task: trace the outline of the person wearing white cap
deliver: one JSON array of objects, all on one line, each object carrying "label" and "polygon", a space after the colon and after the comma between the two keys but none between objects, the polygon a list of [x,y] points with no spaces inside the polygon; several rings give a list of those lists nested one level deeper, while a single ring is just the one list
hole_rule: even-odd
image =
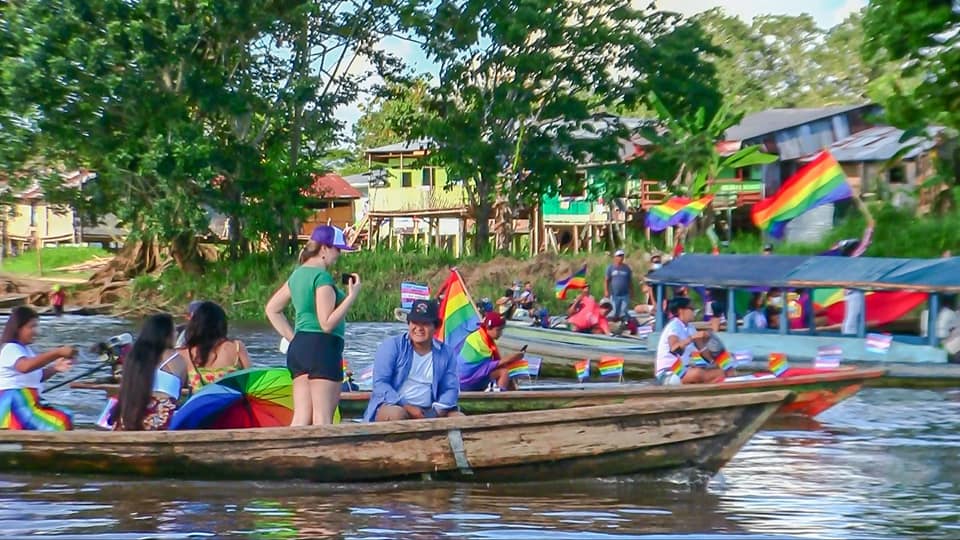
[{"label": "person wearing white cap", "polygon": [[[267,303],[265,311],[272,326],[281,336],[290,342],[287,351],[287,365],[293,379],[294,426],[307,425],[331,424],[339,402],[343,376],[342,365],[346,315],[360,293],[360,277],[355,273],[348,276],[346,293],[338,288],[329,270],[337,261],[341,251],[353,251],[352,247],[346,242],[342,231],[336,227],[322,225],[315,228],[299,257],[300,264]],[[293,328],[283,313],[290,302],[295,308],[295,322]]]},{"label": "person wearing white cap", "polygon": [[614,253],[613,262],[606,269],[604,285],[604,296],[610,298],[613,309],[614,320],[619,320],[627,316],[633,288],[632,271],[630,267],[624,263],[625,253],[621,248]]}]

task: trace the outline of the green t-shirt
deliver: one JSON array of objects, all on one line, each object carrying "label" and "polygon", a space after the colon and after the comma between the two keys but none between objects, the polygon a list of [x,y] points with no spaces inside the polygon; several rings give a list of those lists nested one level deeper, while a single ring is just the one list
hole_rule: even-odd
[{"label": "green t-shirt", "polygon": [[[336,287],[333,277],[328,271],[322,268],[309,266],[300,266],[293,271],[287,282],[291,293],[291,301],[296,312],[294,328],[296,332],[301,331],[323,333],[317,317],[316,306],[316,289],[325,286],[333,287],[335,294],[335,306],[339,306],[345,297],[345,293]],[[343,338],[345,333],[345,320],[341,320],[332,334]]]}]

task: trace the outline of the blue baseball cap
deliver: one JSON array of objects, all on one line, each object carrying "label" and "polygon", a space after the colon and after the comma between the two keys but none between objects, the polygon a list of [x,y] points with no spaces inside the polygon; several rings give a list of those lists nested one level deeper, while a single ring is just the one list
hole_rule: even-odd
[{"label": "blue baseball cap", "polygon": [[356,248],[351,247],[346,241],[345,236],[342,230],[336,227],[327,225],[320,225],[315,228],[310,236],[310,240],[319,244],[336,248],[343,251],[352,251]]}]

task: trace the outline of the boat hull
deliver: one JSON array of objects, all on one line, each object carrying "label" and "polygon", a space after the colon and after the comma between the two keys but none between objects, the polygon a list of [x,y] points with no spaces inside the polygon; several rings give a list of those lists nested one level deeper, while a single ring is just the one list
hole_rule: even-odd
[{"label": "boat hull", "polygon": [[324,482],[382,481],[400,479],[443,479],[488,482],[505,482],[622,475],[692,468],[712,473],[720,469],[792,394],[788,390],[718,396],[710,401],[692,397],[672,397],[654,401],[569,409],[367,424],[359,423],[293,428],[156,432],[37,432],[15,431],[0,432],[0,470],[132,475],[142,477],[173,477],[225,479],[305,479]]}]

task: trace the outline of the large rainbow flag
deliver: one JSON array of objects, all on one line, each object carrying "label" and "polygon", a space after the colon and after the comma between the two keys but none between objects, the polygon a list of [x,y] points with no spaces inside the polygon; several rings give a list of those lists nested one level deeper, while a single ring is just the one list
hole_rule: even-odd
[{"label": "large rainbow flag", "polygon": [[663,204],[653,207],[647,212],[646,225],[652,232],[658,232],[677,225],[686,226],[693,222],[713,200],[713,196],[709,195],[695,200],[683,197],[675,197],[668,200]]},{"label": "large rainbow flag", "polygon": [[461,386],[472,386],[478,382],[489,380],[489,375],[497,366],[498,354],[496,346],[492,339],[485,331],[477,331],[469,334],[466,338],[459,353],[458,367]]},{"label": "large rainbow flag", "polygon": [[786,224],[791,220],[816,207],[852,197],[852,191],[846,181],[845,175],[840,165],[828,151],[824,151],[816,158],[799,170],[785,182],[778,192],[756,204],[751,211],[754,224],[775,238],[783,238]]},{"label": "large rainbow flag", "polygon": [[446,292],[440,305],[440,324],[437,330],[436,339],[444,342],[455,354],[459,354],[468,335],[480,327],[479,315],[470,300],[460,274],[454,268],[440,290]]},{"label": "large rainbow flag", "polygon": [[559,280],[555,283],[555,290],[556,298],[561,299],[565,299],[568,290],[584,289],[587,285],[586,276],[587,278],[587,267],[585,264],[581,269],[566,278]]}]

